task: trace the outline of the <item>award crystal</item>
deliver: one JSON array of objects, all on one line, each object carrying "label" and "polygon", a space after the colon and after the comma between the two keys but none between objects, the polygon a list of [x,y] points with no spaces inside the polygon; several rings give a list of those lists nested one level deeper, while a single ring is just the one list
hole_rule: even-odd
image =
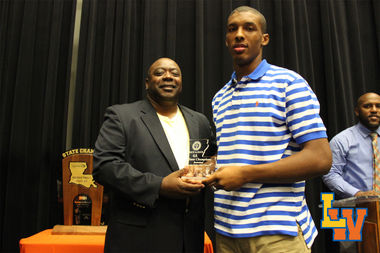
[{"label": "award crystal", "polygon": [[209,139],[190,139],[189,164],[186,168],[187,168],[188,172],[181,177],[184,179],[191,179],[200,180],[204,179],[212,174],[215,170],[216,161],[214,157],[207,156],[207,151],[209,147]]}]

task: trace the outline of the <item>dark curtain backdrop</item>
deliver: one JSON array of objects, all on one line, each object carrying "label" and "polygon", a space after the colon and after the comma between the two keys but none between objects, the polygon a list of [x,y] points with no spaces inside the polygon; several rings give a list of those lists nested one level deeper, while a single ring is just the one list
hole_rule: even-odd
[{"label": "dark curtain backdrop", "polygon": [[[30,235],[63,222],[61,207],[57,201],[57,181],[61,172],[61,154],[66,148],[93,147],[102,122],[105,108],[111,104],[135,101],[145,96],[144,79],[148,66],[159,57],[170,57],[177,61],[182,69],[184,86],[181,103],[204,113],[211,119],[211,98],[229,79],[232,72],[232,64],[224,42],[227,16],[236,6],[249,5],[260,10],[267,19],[270,43],[264,50],[264,57],[271,63],[294,70],[304,76],[317,95],[321,104],[321,115],[328,130],[329,138],[356,122],[353,111],[358,95],[368,91],[380,92],[380,0],[258,0],[254,1],[216,0],[83,0],[75,97],[73,132],[72,136],[66,136],[73,31],[76,0],[70,0],[0,0],[0,215],[0,248],[2,252],[17,252],[19,239]],[[327,190],[319,178],[307,181],[307,200],[316,224],[319,228],[322,211],[317,207],[320,202],[320,192]],[[336,244],[331,241],[331,231],[318,229],[320,233],[313,247],[313,253],[334,252]],[[72,147],[65,147],[66,138],[72,138]]]},{"label": "dark curtain backdrop", "polygon": [[8,1],[0,0],[0,252],[18,252],[18,242],[20,238],[29,236],[44,229],[50,228],[62,220],[61,216],[62,211],[58,208],[57,195],[57,179],[61,172],[61,154],[64,150],[67,103],[68,80],[70,65],[72,38],[72,25],[73,1],[40,1],[20,0]]}]

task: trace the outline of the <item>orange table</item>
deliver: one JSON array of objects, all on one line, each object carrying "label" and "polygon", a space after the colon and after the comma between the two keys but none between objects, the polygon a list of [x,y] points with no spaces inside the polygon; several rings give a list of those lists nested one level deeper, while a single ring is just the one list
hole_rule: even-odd
[{"label": "orange table", "polygon": [[84,253],[103,253],[104,245],[105,235],[52,235],[52,229],[48,229],[34,235],[30,237],[26,238],[20,240],[20,253]]},{"label": "orange table", "polygon": [[213,247],[212,242],[208,236],[206,232],[204,234],[204,253],[213,253]]},{"label": "orange table", "polygon": [[[88,253],[103,253],[104,245],[105,235],[52,235],[52,229],[47,229],[32,236],[20,240],[20,253]],[[213,253],[213,249],[211,241],[205,232],[205,240],[204,253]]]}]

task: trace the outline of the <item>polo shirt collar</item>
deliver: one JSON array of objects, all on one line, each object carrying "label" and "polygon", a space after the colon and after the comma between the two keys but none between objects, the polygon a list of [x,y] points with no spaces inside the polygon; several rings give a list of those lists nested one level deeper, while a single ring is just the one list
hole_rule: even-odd
[{"label": "polo shirt collar", "polygon": [[[243,77],[244,79],[244,77],[248,78],[252,80],[257,80],[261,78],[267,71],[270,67],[270,66],[265,59],[263,59],[253,72],[248,75]],[[231,84],[234,85],[236,84],[236,73],[235,70],[232,74],[231,79]]]}]

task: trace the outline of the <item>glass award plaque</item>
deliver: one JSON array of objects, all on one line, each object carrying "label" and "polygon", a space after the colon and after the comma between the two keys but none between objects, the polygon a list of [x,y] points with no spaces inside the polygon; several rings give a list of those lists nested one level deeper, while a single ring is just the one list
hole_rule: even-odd
[{"label": "glass award plaque", "polygon": [[207,151],[209,147],[209,139],[190,139],[189,152],[189,165],[186,167],[188,171],[185,175],[182,176],[183,179],[202,180],[209,176],[215,171],[216,161],[215,157],[207,156]]}]

